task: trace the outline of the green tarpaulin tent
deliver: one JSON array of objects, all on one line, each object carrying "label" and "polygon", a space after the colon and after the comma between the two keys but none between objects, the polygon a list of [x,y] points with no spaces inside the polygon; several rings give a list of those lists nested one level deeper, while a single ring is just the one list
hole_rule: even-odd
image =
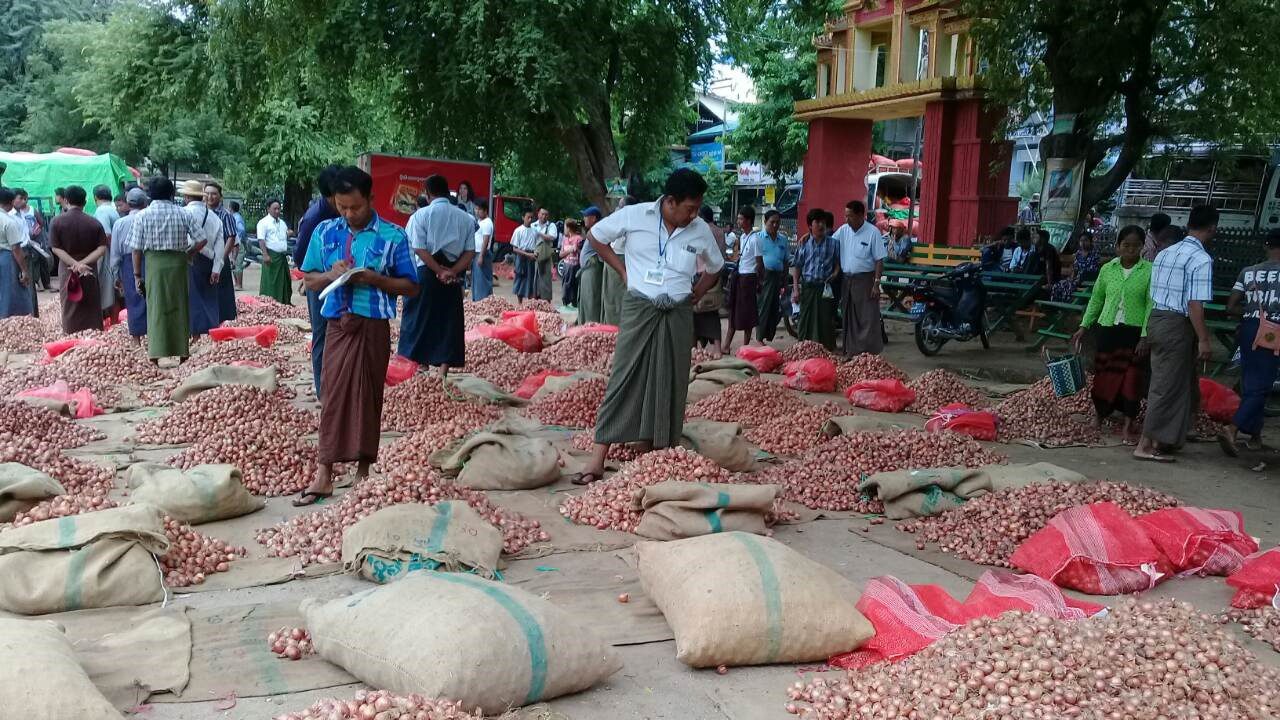
[{"label": "green tarpaulin tent", "polygon": [[77,185],[83,187],[90,196],[95,186],[102,184],[112,188],[113,194],[119,192],[123,184],[135,179],[124,162],[118,157],[110,154],[89,156],[55,153],[0,152],[0,165],[2,169],[0,176],[0,185],[11,188],[24,188],[33,199],[51,203],[55,188]]}]

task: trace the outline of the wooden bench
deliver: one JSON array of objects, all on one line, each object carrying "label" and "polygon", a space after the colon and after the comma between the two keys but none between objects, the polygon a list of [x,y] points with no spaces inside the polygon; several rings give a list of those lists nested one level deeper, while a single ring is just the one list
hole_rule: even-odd
[{"label": "wooden bench", "polygon": [[975,247],[965,248],[917,244],[912,247],[910,264],[951,268],[969,262],[978,262],[980,258],[980,248]]},{"label": "wooden bench", "polygon": [[[987,313],[987,331],[992,333],[1009,324],[1015,313],[1030,304],[1038,292],[1039,276],[1017,273],[983,272],[983,282],[988,294]],[[890,301],[889,306],[882,310],[882,317],[895,320],[914,321],[905,302],[909,294],[913,281],[921,279],[935,279],[950,271],[954,266],[934,266],[887,264],[882,275],[881,288]],[[1015,331],[1021,338],[1021,334],[1015,326]]]}]

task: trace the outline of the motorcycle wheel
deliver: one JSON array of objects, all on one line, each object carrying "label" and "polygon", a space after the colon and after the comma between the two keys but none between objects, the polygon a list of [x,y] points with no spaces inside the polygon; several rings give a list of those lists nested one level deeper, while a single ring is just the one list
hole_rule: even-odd
[{"label": "motorcycle wheel", "polygon": [[915,324],[914,332],[916,345],[922,354],[926,356],[935,356],[947,341],[931,334],[930,331],[940,326],[942,321],[941,314],[936,311],[926,311]]}]

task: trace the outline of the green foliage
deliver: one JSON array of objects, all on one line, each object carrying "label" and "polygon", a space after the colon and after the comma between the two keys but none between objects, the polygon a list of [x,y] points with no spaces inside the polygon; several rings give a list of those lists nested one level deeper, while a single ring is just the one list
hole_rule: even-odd
[{"label": "green foliage", "polygon": [[705,158],[700,166],[696,168],[707,182],[707,189],[704,199],[704,203],[722,211],[725,209],[731,197],[736,179],[736,174],[721,170],[711,158]]},{"label": "green foliage", "polygon": [[1030,200],[1033,195],[1041,192],[1043,184],[1043,168],[1037,164],[1034,171],[1024,176],[1015,188],[1018,195],[1024,201]]}]

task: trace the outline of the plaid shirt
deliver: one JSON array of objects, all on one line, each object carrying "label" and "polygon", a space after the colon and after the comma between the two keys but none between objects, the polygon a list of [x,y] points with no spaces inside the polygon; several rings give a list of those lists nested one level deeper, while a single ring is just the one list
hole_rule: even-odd
[{"label": "plaid shirt", "polygon": [[800,246],[796,253],[795,265],[800,268],[802,280],[806,282],[826,282],[833,273],[838,259],[839,245],[832,237],[828,236],[820,242],[811,237]]},{"label": "plaid shirt", "polygon": [[[352,267],[369,269],[390,277],[410,279],[417,284],[418,275],[405,233],[400,227],[380,217],[375,213],[367,226],[353,235],[345,219],[340,217],[324,221],[315,230],[300,270],[309,273],[325,273],[339,260],[349,255]],[[391,319],[396,315],[396,298],[370,285],[349,283],[341,286],[325,298],[321,313],[326,318],[337,319],[347,312],[372,319]]]},{"label": "plaid shirt", "polygon": [[202,230],[193,217],[181,207],[170,201],[156,200],[135,216],[127,243],[128,250],[181,251],[189,250],[195,245],[193,238],[201,235]]},{"label": "plaid shirt", "polygon": [[1154,309],[1188,315],[1188,302],[1193,301],[1209,302],[1213,299],[1212,280],[1213,261],[1199,240],[1190,235],[1159,253],[1152,267],[1150,291]]}]

